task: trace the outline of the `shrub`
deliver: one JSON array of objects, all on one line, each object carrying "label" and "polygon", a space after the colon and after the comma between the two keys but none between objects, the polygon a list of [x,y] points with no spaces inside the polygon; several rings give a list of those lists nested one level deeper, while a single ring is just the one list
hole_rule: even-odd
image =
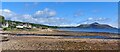
[{"label": "shrub", "polygon": [[3,28],[3,30],[7,30],[7,28]]}]

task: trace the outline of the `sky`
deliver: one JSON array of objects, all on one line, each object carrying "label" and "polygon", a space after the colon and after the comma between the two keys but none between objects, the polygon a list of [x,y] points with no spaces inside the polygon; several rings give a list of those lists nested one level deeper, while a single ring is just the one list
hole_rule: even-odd
[{"label": "sky", "polygon": [[120,0],[0,0],[3,2],[119,2]]},{"label": "sky", "polygon": [[0,11],[2,11],[1,15],[5,16],[5,19],[15,21],[27,22],[41,24],[53,26],[77,26],[81,24],[89,24],[95,22],[97,22],[103,24],[108,24],[114,27],[118,27],[118,3],[116,2],[2,2],[2,9]]}]

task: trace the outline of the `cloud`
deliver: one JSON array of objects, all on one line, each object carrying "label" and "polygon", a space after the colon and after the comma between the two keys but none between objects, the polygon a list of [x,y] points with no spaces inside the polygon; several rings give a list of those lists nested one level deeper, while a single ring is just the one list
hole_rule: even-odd
[{"label": "cloud", "polygon": [[91,12],[96,13],[100,12],[100,10],[94,10]]},{"label": "cloud", "polygon": [[88,18],[86,20],[82,20],[77,23],[78,24],[90,24],[94,22],[97,22],[103,24],[107,24],[113,27],[114,27],[118,28],[119,26],[119,22],[117,21],[113,21],[109,18],[98,17],[94,18],[96,17],[92,17]]},{"label": "cloud", "polygon": [[11,11],[7,9],[2,10],[7,13],[11,13]]},{"label": "cloud", "polygon": [[39,4],[39,2],[34,2],[33,5],[35,5],[35,6]]},{"label": "cloud", "polygon": [[2,15],[6,17],[6,19],[10,19],[15,16],[16,16],[16,14],[10,10],[8,9],[2,9],[4,10],[0,9],[0,13],[1,11],[0,15]]},{"label": "cloud", "polygon": [[84,20],[79,21],[78,24],[82,23],[83,24],[89,24],[95,22],[104,22],[104,23],[109,21],[110,19],[110,18],[98,17],[90,17]]},{"label": "cloud", "polygon": [[2,15],[6,18],[4,19],[15,21],[27,22],[41,24],[49,25],[54,26],[52,25],[56,26],[65,25],[71,23],[71,21],[64,18],[54,16],[56,15],[56,12],[47,8],[43,9],[45,10],[41,10],[34,12],[36,13],[29,15],[31,14],[26,14],[20,15],[8,9],[6,9],[0,10],[0,12],[2,12],[0,15]]},{"label": "cloud", "polygon": [[58,25],[63,27],[64,25],[65,27],[67,26],[70,27],[68,26],[73,26],[74,27],[80,25],[78,24],[73,24],[75,23],[68,24],[63,24],[65,23]]},{"label": "cloud", "polygon": [[[6,9],[0,10],[0,12],[3,12],[1,13],[0,14],[1,15],[2,15],[6,18],[4,19],[15,21],[28,22],[32,23],[43,24],[53,26],[76,26],[82,23],[86,23],[97,22],[104,22],[109,23],[107,22],[111,20],[109,18],[99,17],[91,17],[87,19],[82,21],[82,19],[79,23],[75,23],[71,20],[69,20],[64,17],[65,18],[61,17],[57,17],[56,14],[57,14],[56,11],[52,10],[48,9],[50,8],[44,8],[46,9],[36,11],[35,13],[31,14],[25,14],[21,15],[14,12],[8,9]],[[116,24],[112,24],[112,26],[119,26]]]},{"label": "cloud", "polygon": [[27,3],[26,2],[25,7],[28,7],[30,5]]},{"label": "cloud", "polygon": [[93,20],[93,18],[89,18],[86,20]]},{"label": "cloud", "polygon": [[80,11],[77,11],[74,15],[75,17],[79,17],[83,15],[84,14]]},{"label": "cloud", "polygon": [[111,19],[108,18],[98,17],[94,18],[91,17],[86,20],[87,21],[106,21]]},{"label": "cloud", "polygon": [[120,28],[118,24],[119,23],[111,23],[113,24],[108,24],[113,27]]},{"label": "cloud", "polygon": [[45,17],[44,18],[54,17],[56,15],[56,11],[51,10],[47,8],[43,9],[45,10],[40,10],[35,13],[34,16],[34,17],[38,18],[43,17],[41,18]]}]

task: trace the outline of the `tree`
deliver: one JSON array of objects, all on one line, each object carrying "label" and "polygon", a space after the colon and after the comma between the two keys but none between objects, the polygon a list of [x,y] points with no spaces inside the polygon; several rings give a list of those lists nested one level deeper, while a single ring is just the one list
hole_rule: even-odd
[{"label": "tree", "polygon": [[4,17],[2,16],[0,16],[0,23],[2,23],[2,25],[5,21]]}]

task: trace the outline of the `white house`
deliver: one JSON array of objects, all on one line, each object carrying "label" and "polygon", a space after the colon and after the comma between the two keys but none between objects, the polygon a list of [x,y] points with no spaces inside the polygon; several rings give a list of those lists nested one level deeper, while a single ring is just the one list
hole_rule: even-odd
[{"label": "white house", "polygon": [[23,28],[25,27],[21,25],[17,25],[19,26],[16,26],[16,28]]},{"label": "white house", "polygon": [[24,24],[16,26],[16,28],[32,28],[32,26],[28,24]]},{"label": "white house", "polygon": [[7,21],[5,24],[2,24],[2,27],[5,28],[9,27],[9,25]]}]

